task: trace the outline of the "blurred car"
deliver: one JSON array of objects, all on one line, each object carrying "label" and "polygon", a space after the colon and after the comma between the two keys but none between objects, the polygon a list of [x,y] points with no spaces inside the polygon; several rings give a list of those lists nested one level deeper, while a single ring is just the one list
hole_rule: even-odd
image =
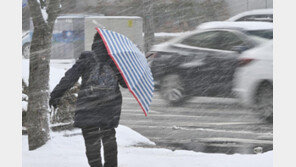
[{"label": "blurred car", "polygon": [[[52,36],[52,43],[72,43],[76,41],[79,41],[83,40],[83,37],[79,31],[63,30],[65,31],[59,32],[54,32]],[[28,59],[30,54],[30,48],[31,42],[32,40],[33,30],[25,32],[24,32],[22,36],[22,54],[24,58]]]},{"label": "blurred car", "polygon": [[249,49],[257,47],[266,41],[266,39],[248,35],[241,31],[229,29],[208,29],[206,30],[197,30],[181,36],[162,44],[153,46],[146,56],[150,65],[155,82],[155,85],[159,87],[161,95],[168,101],[173,104],[178,104],[191,97],[196,95],[201,96],[232,97],[232,81],[236,66],[237,66],[239,54]]},{"label": "blurred car", "polygon": [[212,21],[214,22],[210,22],[204,23],[198,26],[197,29],[212,29],[216,28],[225,29],[236,29],[242,31],[247,34],[257,36],[268,39],[273,39],[273,23],[263,22],[252,22],[242,21],[238,22],[222,21]]},{"label": "blurred car", "polygon": [[28,57],[29,59],[30,51],[30,45],[32,38],[32,36],[33,32],[31,31],[27,31],[23,33],[22,36],[22,53],[23,57],[27,59]]},{"label": "blurred car", "polygon": [[[67,14],[57,17],[54,28],[52,36],[51,58],[77,58],[77,55],[80,55],[81,51],[85,50],[84,49],[84,25],[82,21],[85,16],[86,15],[74,14]],[[23,32],[22,37],[22,52],[23,58],[29,58],[30,52],[30,47],[32,39],[34,28],[32,19],[30,19],[30,30]]]},{"label": "blurred car", "polygon": [[273,106],[273,40],[260,47],[252,49],[243,53],[239,59],[239,66],[236,71],[234,77],[234,88],[233,90],[242,103],[244,105],[250,107],[254,107],[255,111],[261,112],[260,114],[263,118],[271,120],[273,114],[272,110]]},{"label": "blurred car", "polygon": [[273,10],[272,8],[270,9],[260,9],[248,11],[238,14],[228,19],[227,21],[260,21],[269,22],[273,22]]}]

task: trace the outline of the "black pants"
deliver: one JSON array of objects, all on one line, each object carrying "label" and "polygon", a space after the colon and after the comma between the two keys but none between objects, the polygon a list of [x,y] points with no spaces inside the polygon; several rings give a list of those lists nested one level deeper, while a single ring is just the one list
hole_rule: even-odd
[{"label": "black pants", "polygon": [[91,167],[102,167],[101,156],[101,140],[103,144],[104,154],[104,161],[105,159],[104,167],[117,167],[117,144],[115,134],[116,133],[114,128],[110,129],[102,129],[95,127],[91,127],[93,128],[83,128],[82,131],[83,136],[85,141],[86,151],[86,155],[88,159],[88,162]]}]

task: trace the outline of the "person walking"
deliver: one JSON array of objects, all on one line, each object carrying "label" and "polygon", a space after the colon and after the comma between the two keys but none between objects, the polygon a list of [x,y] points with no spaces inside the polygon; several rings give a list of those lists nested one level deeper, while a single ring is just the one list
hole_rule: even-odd
[{"label": "person walking", "polygon": [[76,62],[65,74],[65,75],[51,93],[49,103],[50,106],[56,108],[58,105],[63,94],[73,86],[79,79],[81,76],[82,80],[80,90],[78,94],[74,119],[74,126],[82,129],[82,134],[84,138],[88,162],[91,167],[102,167],[101,148],[101,141],[103,145],[104,155],[104,167],[117,167],[117,150],[116,133],[115,128],[118,127],[121,112],[122,100],[122,96],[119,87],[120,84],[123,88],[127,88],[123,78],[112,60],[109,56],[103,41],[98,33],[95,33],[91,51],[82,52],[79,58]]}]

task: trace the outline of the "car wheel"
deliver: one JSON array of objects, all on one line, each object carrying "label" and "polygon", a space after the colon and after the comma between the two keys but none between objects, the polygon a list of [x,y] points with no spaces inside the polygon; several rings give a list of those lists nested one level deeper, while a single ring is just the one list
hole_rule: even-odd
[{"label": "car wheel", "polygon": [[271,84],[267,83],[262,83],[264,84],[261,84],[257,91],[256,98],[256,105],[255,107],[256,111],[260,112],[261,117],[271,123],[273,122],[273,87]]},{"label": "car wheel", "polygon": [[29,58],[30,54],[30,45],[31,44],[27,43],[23,46],[22,53],[23,57],[27,59]]},{"label": "car wheel", "polygon": [[173,74],[165,76],[164,76],[160,84],[160,93],[162,97],[170,103],[174,105],[177,105],[184,101],[184,89],[181,81],[179,75]]}]

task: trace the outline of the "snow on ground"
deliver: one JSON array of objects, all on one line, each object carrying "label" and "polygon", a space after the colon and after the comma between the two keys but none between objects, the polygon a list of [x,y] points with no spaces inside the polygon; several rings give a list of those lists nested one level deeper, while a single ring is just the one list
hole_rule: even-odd
[{"label": "snow on ground", "polygon": [[[52,91],[54,87],[58,84],[60,80],[64,75],[65,72],[74,64],[75,60],[73,59],[66,59],[64,60],[51,60],[50,63],[50,78],[49,83],[50,91]],[[28,84],[29,74],[29,60],[27,59],[22,59],[22,77],[27,84]]]},{"label": "snow on ground", "polygon": [[[167,149],[135,147],[138,144],[144,144],[154,146],[155,144],[138,133],[125,126],[120,126],[117,128],[118,154],[119,167],[170,167],[178,167],[182,166],[189,167],[194,167],[198,166],[203,167],[271,167],[273,162],[273,151],[262,154],[252,155],[242,155],[238,154],[232,155],[198,153],[191,151],[172,151]],[[50,133],[52,138],[45,146],[33,151],[28,151],[28,139],[26,135],[22,136],[22,167],[87,167],[88,165],[85,153],[84,141],[79,128],[72,131],[54,132]],[[50,91],[54,88],[66,71],[68,69],[73,65],[74,60],[51,60],[50,69]],[[29,60],[23,59],[22,76],[26,83],[28,83],[29,73]]]},{"label": "snow on ground", "polygon": [[[53,167],[51,166],[60,167],[80,167],[87,166],[87,160],[85,155],[85,151],[84,142],[80,129],[76,129],[71,131],[55,132],[51,132],[51,140],[48,141],[46,145],[36,150],[32,151],[28,151],[28,136],[23,134],[22,138],[22,161],[23,167]],[[125,151],[125,147],[130,147],[139,144],[151,145],[151,146],[155,145],[155,144],[143,136],[127,127],[123,126],[119,126],[117,129],[117,134],[116,134],[119,150],[124,149]]]},{"label": "snow on ground", "polygon": [[[118,131],[116,135],[118,143],[118,157],[119,167],[166,167],[181,167],[179,166],[194,167],[198,166],[203,167],[271,167],[273,162],[273,152],[268,152],[263,154],[251,155],[242,155],[238,154],[232,155],[198,153],[191,151],[173,151],[166,149],[137,147],[136,144],[144,144],[153,146],[155,144],[138,133],[125,126],[119,126],[116,131]],[[28,151],[28,140],[26,134],[22,138],[22,167],[53,167],[51,166],[59,167],[87,167],[88,165],[85,153],[84,140],[80,133],[81,133],[80,129],[76,129],[71,131],[57,132],[51,132],[51,140],[47,142],[47,144],[36,150],[32,151]]]}]

